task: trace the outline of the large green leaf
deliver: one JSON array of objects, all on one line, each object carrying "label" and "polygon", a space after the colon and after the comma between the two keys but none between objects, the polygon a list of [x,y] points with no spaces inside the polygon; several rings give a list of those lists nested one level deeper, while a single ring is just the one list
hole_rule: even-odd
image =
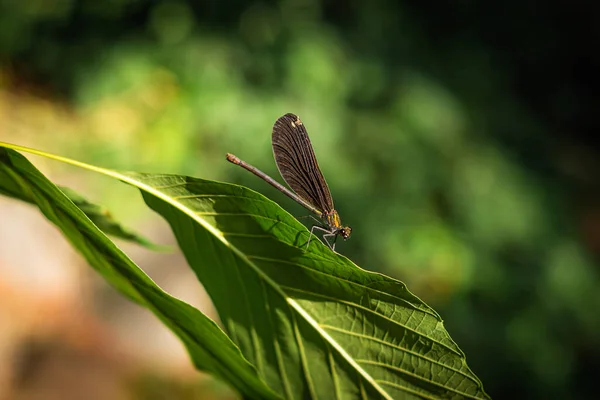
[{"label": "large green leaf", "polygon": [[240,186],[179,176],[138,174],[127,174],[133,181],[140,182],[145,201],[169,222],[188,261],[209,293],[229,334],[271,387],[289,399],[328,398],[487,398],[480,381],[467,366],[464,355],[448,334],[439,315],[410,292],[403,283],[383,275],[363,270],[316,239],[311,241],[309,250],[305,252],[308,230],[279,206],[258,193]]},{"label": "large green leaf", "polygon": [[72,244],[105,279],[122,293],[150,310],[182,340],[197,368],[208,372],[229,383],[248,398],[263,399],[273,399],[278,397],[262,382],[253,366],[244,359],[239,350],[215,323],[195,308],[165,293],[107,238],[65,194],[49,181],[22,156],[14,151],[0,147],[0,191],[13,197],[36,204],[45,216],[61,230]]},{"label": "large green leaf", "polygon": [[312,240],[308,251],[304,250],[308,236],[307,229],[281,208],[260,194],[239,186],[172,175],[124,174],[87,166],[140,188],[146,202],[169,222],[188,261],[211,296],[229,335],[271,388],[287,398],[488,398],[479,380],[466,365],[465,356],[450,337],[437,313],[408,291],[403,283],[380,274],[364,271],[317,240]]}]

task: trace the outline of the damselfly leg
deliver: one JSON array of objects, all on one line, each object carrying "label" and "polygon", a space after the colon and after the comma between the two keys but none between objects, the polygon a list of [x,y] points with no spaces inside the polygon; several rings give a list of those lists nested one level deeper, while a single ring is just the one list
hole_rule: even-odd
[{"label": "damselfly leg", "polygon": [[330,230],[317,225],[313,225],[311,228],[310,232],[310,236],[307,245],[306,250],[308,250],[308,247],[313,234],[313,232],[315,229],[320,231],[324,233],[322,237],[323,237],[323,241],[327,244],[329,248],[335,251],[335,238],[333,244],[332,244],[325,238],[330,237],[338,238],[337,237],[337,231],[336,229]]}]

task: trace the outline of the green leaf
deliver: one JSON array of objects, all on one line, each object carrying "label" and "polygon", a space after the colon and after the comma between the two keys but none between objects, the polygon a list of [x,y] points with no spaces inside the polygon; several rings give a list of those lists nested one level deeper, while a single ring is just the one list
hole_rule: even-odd
[{"label": "green leaf", "polygon": [[129,173],[132,182],[138,182],[146,203],[169,222],[189,263],[210,295],[230,336],[270,386],[289,399],[320,398],[461,398],[488,399],[479,380],[467,366],[464,355],[448,334],[439,315],[410,292],[403,283],[383,275],[363,270],[316,239],[311,240],[309,251],[304,251],[309,233],[305,227],[275,203],[252,190],[239,186],[179,176]]},{"label": "green leaf", "polygon": [[116,221],[108,209],[104,206],[92,203],[78,193],[71,189],[60,185],[59,188],[78,208],[80,208],[93,223],[106,234],[114,237],[133,242],[153,250],[166,250],[170,247],[158,245],[141,235],[123,226]]},{"label": "green leaf", "polygon": [[383,275],[362,270],[346,258],[332,251],[318,240],[312,240],[308,251],[304,250],[309,233],[306,228],[280,207],[260,194],[239,186],[180,176],[120,173],[64,159],[61,160],[112,176],[140,189],[147,204],[162,215],[170,224],[189,263],[210,295],[231,338],[269,386],[286,398],[415,398],[488,399],[479,380],[468,367],[464,355],[448,334],[439,315],[410,292],[403,283]]},{"label": "green leaf", "polygon": [[[148,239],[137,233],[123,226],[117,222],[106,207],[96,204],[90,202],[77,192],[69,188],[62,186],[58,186],[61,191],[78,207],[82,210],[91,221],[106,234],[125,240],[133,242],[153,250],[166,250],[169,246],[161,246],[153,243]],[[30,203],[35,204],[34,200],[16,186],[12,185],[7,181],[5,186],[0,186],[0,194]]]},{"label": "green leaf", "polygon": [[61,230],[70,242],[107,281],[122,293],[151,311],[182,340],[197,368],[211,373],[239,390],[245,397],[257,399],[273,399],[278,398],[263,382],[257,375],[256,370],[244,359],[239,350],[215,323],[195,308],[165,293],[104,235],[66,195],[47,179],[21,155],[9,149],[0,148],[0,191],[20,199],[37,204],[44,215]]}]

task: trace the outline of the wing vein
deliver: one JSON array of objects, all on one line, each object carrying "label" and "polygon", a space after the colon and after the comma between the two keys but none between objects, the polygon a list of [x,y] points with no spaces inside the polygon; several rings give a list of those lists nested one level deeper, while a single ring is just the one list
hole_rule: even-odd
[{"label": "wing vein", "polygon": [[333,211],[334,207],[329,188],[321,172],[305,127],[297,116],[293,114],[286,114],[278,119],[274,125],[272,135],[272,143],[275,160],[281,175],[291,189],[315,207],[325,212]]}]

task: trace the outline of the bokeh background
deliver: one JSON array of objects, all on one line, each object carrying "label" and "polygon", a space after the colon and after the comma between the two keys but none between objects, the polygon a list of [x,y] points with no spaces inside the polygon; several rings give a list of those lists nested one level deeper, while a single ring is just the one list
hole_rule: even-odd
[{"label": "bokeh background", "polygon": [[[383,272],[407,283],[411,290],[440,312],[450,333],[467,355],[468,362],[493,398],[595,399],[600,361],[600,189],[598,147],[595,140],[600,124],[598,85],[600,29],[597,6],[584,3],[509,1],[439,3],[385,0],[183,1],[0,0],[0,140],[38,148],[109,168],[190,175],[243,184],[260,191],[300,217],[305,211],[258,179],[223,159],[229,151],[278,178],[270,146],[271,125],[279,116],[291,111],[302,117],[344,222],[353,226],[353,237],[337,248],[363,268]],[[237,396],[222,384],[194,371],[180,344],[145,311],[127,302],[102,282],[48,222],[32,207],[1,197],[0,206],[0,398],[15,399],[229,399]],[[28,157],[51,178],[107,206],[115,217],[162,244],[175,243],[165,223],[147,209],[134,189],[89,172],[32,156]],[[119,243],[162,287],[214,316],[210,303],[179,253],[153,253],[130,244]]]}]

